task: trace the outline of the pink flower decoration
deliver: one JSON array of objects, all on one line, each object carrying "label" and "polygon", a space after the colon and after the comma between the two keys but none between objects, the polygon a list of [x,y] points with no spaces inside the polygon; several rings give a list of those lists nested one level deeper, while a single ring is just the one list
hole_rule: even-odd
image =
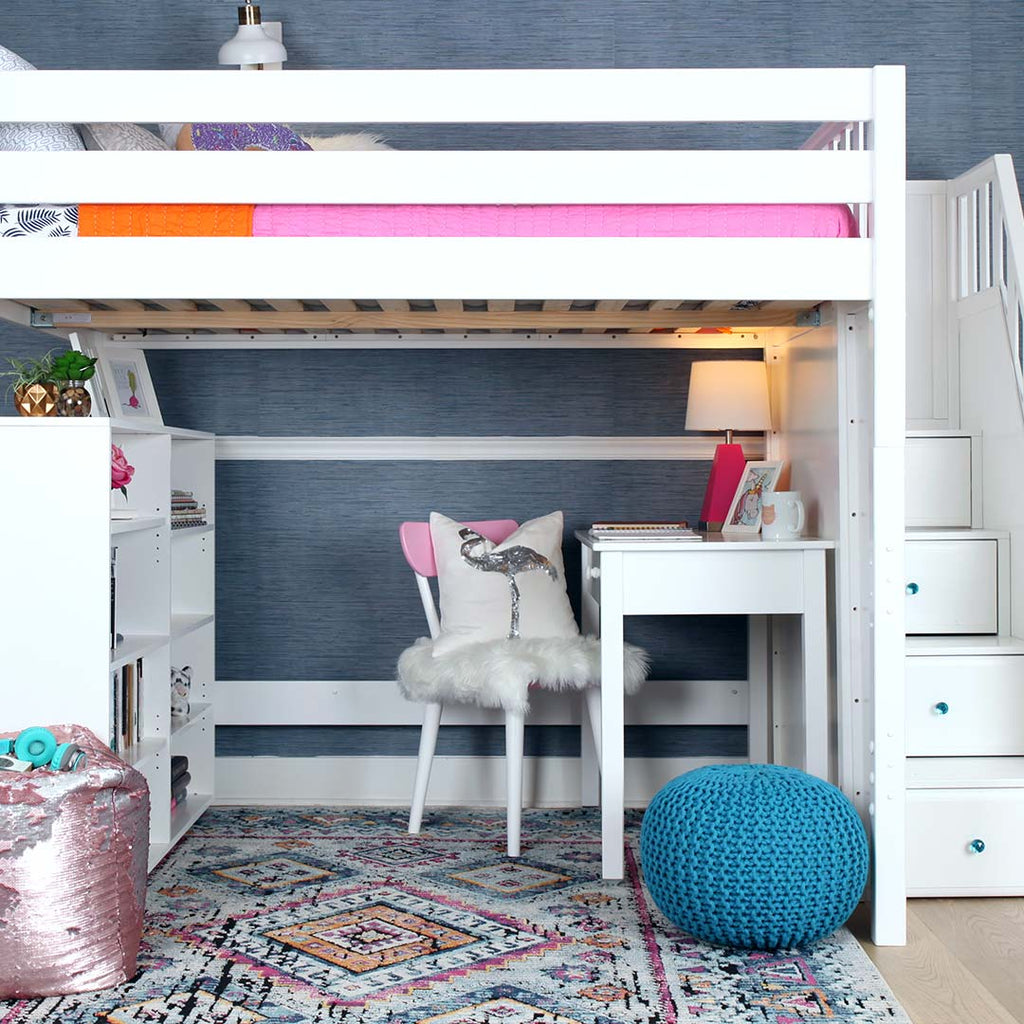
[{"label": "pink flower decoration", "polygon": [[123,494],[127,496],[126,486],[131,482],[134,474],[135,468],[127,463],[123,450],[116,445],[111,444],[111,490],[120,489]]},{"label": "pink flower decoration", "polygon": [[138,399],[133,393],[128,403],[131,408],[137,408],[141,405]]}]

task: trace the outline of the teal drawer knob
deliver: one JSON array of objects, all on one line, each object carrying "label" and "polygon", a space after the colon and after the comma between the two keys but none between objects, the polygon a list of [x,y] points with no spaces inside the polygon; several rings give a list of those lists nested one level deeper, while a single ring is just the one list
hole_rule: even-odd
[{"label": "teal drawer knob", "polygon": [[948,703],[941,701],[934,705],[934,709],[935,713],[941,716],[947,715],[950,709]]},{"label": "teal drawer knob", "polygon": [[917,594],[920,589],[919,585],[915,582],[911,582],[906,585],[905,591],[908,596],[913,596]]},{"label": "teal drawer knob", "polygon": [[970,851],[976,854],[980,854],[984,852],[986,845],[984,841],[980,839],[974,839],[969,843],[968,847]]}]

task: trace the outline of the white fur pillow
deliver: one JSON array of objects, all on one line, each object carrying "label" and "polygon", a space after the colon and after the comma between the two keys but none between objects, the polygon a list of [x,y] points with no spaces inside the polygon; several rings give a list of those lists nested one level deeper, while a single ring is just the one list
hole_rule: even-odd
[{"label": "white fur pillow", "polygon": [[430,515],[430,527],[438,573],[442,633],[433,643],[433,654],[437,657],[469,644],[509,637],[512,621],[513,580],[519,592],[518,635],[523,638],[577,637],[579,633],[566,591],[562,554],[563,514],[559,511],[523,524],[501,544],[496,545],[448,517],[435,512]]},{"label": "white fur pillow", "polygon": [[388,150],[392,149],[378,136],[368,132],[344,133],[331,136],[312,135],[297,133],[314,151],[347,151],[370,150]]}]

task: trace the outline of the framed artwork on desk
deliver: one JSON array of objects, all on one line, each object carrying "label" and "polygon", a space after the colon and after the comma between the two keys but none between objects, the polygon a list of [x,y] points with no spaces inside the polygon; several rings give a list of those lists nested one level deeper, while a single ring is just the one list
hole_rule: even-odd
[{"label": "framed artwork on desk", "polygon": [[163,425],[156,394],[143,351],[115,345],[102,344],[97,346],[95,354],[99,356],[98,365],[108,412],[111,417],[153,426]]},{"label": "framed artwork on desk", "polygon": [[727,515],[722,527],[722,534],[758,534],[761,528],[762,516],[762,492],[774,490],[782,473],[785,462],[781,461],[756,461],[748,462],[735,492]]}]

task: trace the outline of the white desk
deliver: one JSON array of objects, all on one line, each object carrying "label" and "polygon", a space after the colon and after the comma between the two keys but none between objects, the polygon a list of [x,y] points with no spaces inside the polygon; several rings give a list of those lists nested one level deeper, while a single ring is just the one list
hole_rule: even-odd
[{"label": "white desk", "polygon": [[[835,546],[833,541],[802,538],[795,541],[762,541],[760,537],[709,535],[703,541],[596,540],[583,530],[576,534],[582,545],[583,631],[598,631],[602,640],[601,717],[600,744],[603,878],[623,878],[624,753],[623,618],[627,615],[739,614],[752,616],[752,646],[756,625],[772,614],[801,616],[802,675],[800,696],[802,729],[800,768],[820,777],[828,778],[828,637],[825,552]],[[763,687],[751,677],[751,753],[767,749],[767,665],[762,671]]]}]

